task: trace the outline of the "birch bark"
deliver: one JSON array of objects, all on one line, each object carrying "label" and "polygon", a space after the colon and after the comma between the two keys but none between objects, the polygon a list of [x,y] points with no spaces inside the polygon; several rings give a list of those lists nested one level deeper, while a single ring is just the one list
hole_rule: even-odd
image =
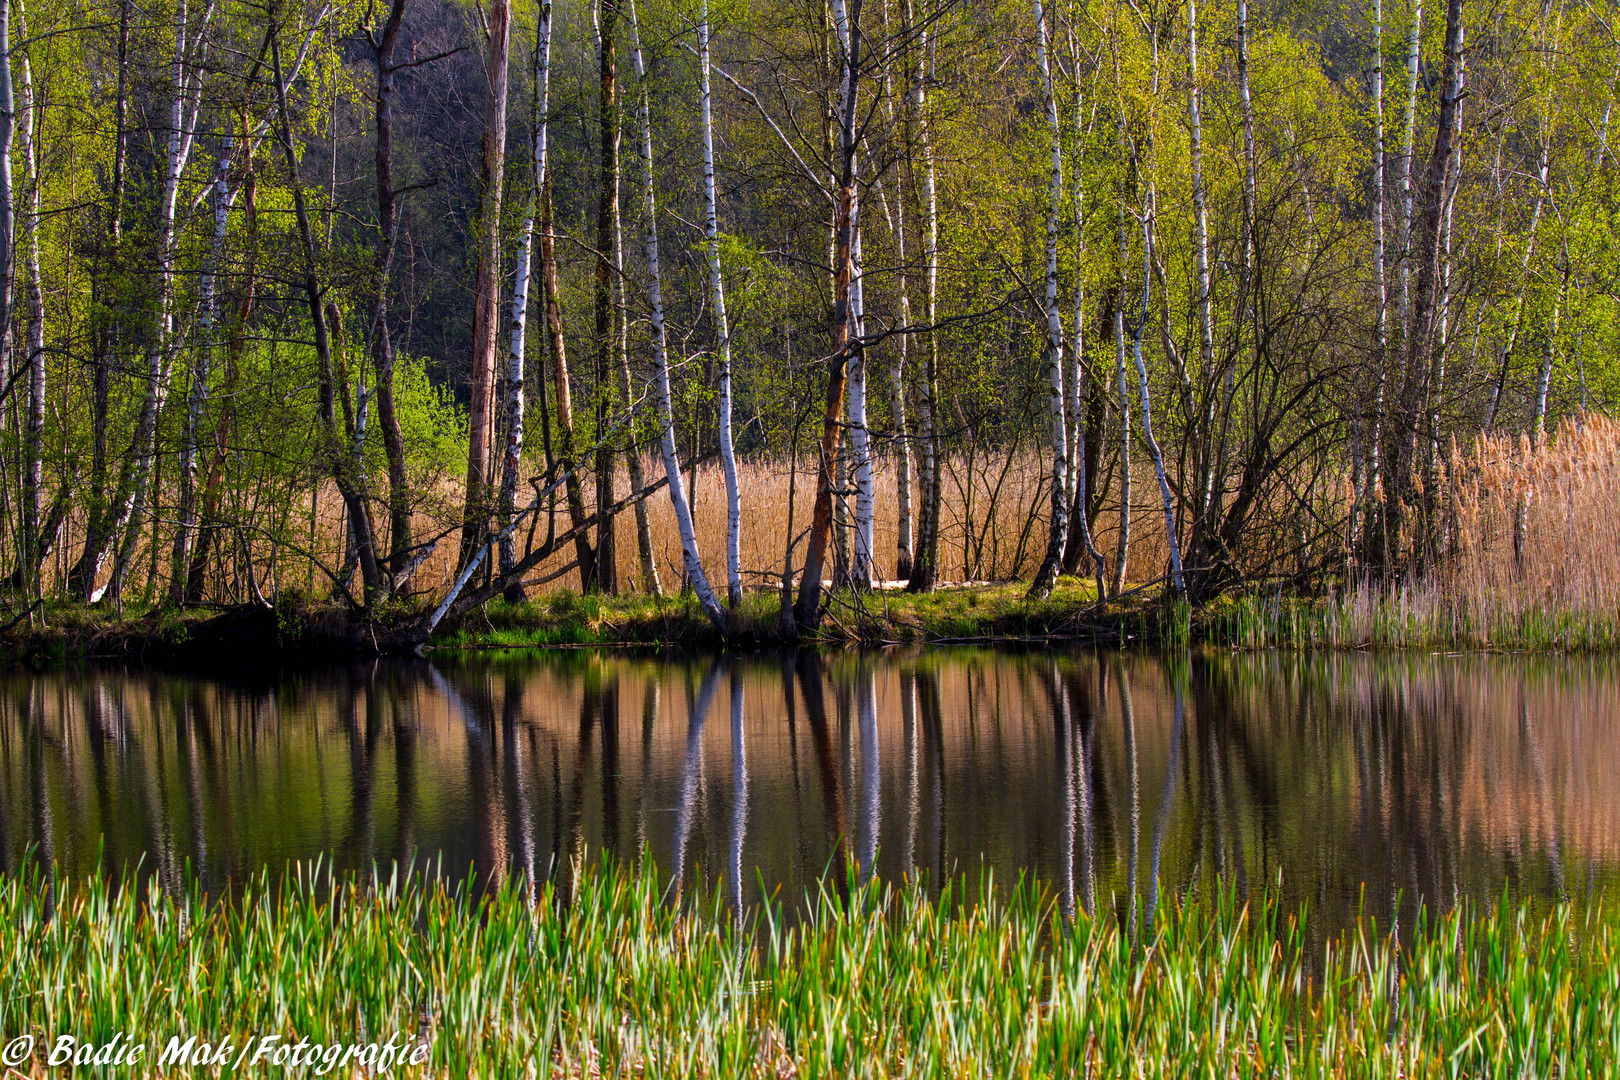
[{"label": "birch bark", "polygon": [[638,82],[638,117],[643,180],[644,248],[648,271],[647,300],[649,307],[656,395],[658,400],[661,445],[670,499],[679,530],[687,579],[711,623],[723,635],[728,632],[727,617],[706,576],[699,555],[692,516],[685,497],[676,442],[661,286],[649,99],[634,0],[626,0],[630,23],[632,62]]},{"label": "birch bark", "polygon": [[854,273],[854,246],[859,210],[857,183],[859,158],[856,128],[861,39],[858,22],[862,0],[832,0],[834,15],[843,30],[840,35],[847,43],[841,67],[840,136],[840,173],[835,216],[835,237],[832,354],[822,421],[817,488],[810,535],[795,613],[796,624],[801,632],[818,626],[821,616],[822,573],[833,523],[833,467],[839,453],[851,341],[851,286]]},{"label": "birch bark", "polygon": [[1037,63],[1050,138],[1047,219],[1046,223],[1044,312],[1047,332],[1045,368],[1051,464],[1049,533],[1046,553],[1028,591],[1031,598],[1049,595],[1061,566],[1063,552],[1068,534],[1068,503],[1067,460],[1069,452],[1064,395],[1063,362],[1064,335],[1059,303],[1057,245],[1061,224],[1063,187],[1061,141],[1062,135],[1048,53],[1048,34],[1041,0],[1034,0],[1034,14],[1037,26]]},{"label": "birch bark", "polygon": [[710,56],[710,31],[708,1],[703,0],[699,27],[701,112],[705,206],[705,234],[709,268],[711,307],[719,372],[719,440],[727,503],[726,557],[728,603],[733,610],[741,603],[740,531],[740,494],[732,428],[733,416],[733,389],[730,333],[727,315],[719,240],[713,134]]},{"label": "birch bark", "polygon": [[[26,354],[12,367],[27,366],[26,418],[23,435],[22,524],[19,565],[23,572],[20,584],[29,595],[38,593],[40,564],[52,538],[41,534],[40,503],[43,477],[46,377],[44,329],[45,319],[40,263],[39,229],[40,223],[40,179],[35,134],[39,121],[28,55],[23,53],[20,66],[19,149],[24,163],[27,207],[23,246],[23,282],[26,310]],[[27,22],[23,0],[17,0],[18,37],[27,38]]]},{"label": "birch bark", "polygon": [[110,581],[92,597],[93,601],[108,593],[117,598],[144,523],[147,487],[156,457],[157,422],[169,389],[169,376],[174,354],[173,332],[176,243],[175,224],[179,187],[193,147],[202,87],[199,66],[203,38],[211,25],[215,0],[208,0],[201,17],[191,24],[186,0],[179,0],[176,16],[174,74],[169,110],[169,134],[158,212],[156,253],[157,309],[152,341],[147,350],[145,391],[130,455],[126,458],[115,500],[110,537],[119,537]]}]

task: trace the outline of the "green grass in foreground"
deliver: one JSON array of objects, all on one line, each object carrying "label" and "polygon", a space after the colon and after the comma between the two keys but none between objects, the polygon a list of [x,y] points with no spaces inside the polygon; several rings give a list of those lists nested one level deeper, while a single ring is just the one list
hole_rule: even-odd
[{"label": "green grass in foreground", "polygon": [[931,902],[919,889],[858,888],[848,902],[823,895],[805,920],[788,929],[769,908],[743,928],[717,903],[673,909],[652,878],[586,869],[566,901],[546,886],[531,902],[517,887],[481,901],[439,888],[289,880],[213,906],[90,881],[64,898],[52,919],[37,879],[0,879],[0,1038],[70,1034],[100,1042],[117,1032],[160,1044],[174,1033],[233,1039],[272,1033],[324,1043],[428,1030],[434,1043],[429,1075],[860,1076],[1613,1076],[1620,1060],[1620,926],[1610,914],[1557,909],[1540,919],[1510,907],[1447,913],[1399,952],[1371,929],[1319,951],[1306,946],[1298,924],[1274,906],[1167,905],[1135,946],[1110,918],[1069,926],[1018,889],[984,905]]}]

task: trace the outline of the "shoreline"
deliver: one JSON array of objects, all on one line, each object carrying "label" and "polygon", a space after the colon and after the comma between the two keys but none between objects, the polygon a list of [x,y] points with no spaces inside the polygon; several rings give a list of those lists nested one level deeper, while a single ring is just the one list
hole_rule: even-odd
[{"label": "shoreline", "polygon": [[252,605],[127,609],[122,619],[112,609],[54,601],[0,633],[0,669],[37,668],[76,660],[232,668],[437,653],[566,649],[713,651],[791,647],[988,646],[1048,645],[1171,648],[1199,645],[1246,650],[1323,651],[1451,650],[1472,652],[1601,653],[1620,651],[1620,615],[1535,611],[1480,620],[1433,599],[1420,605],[1405,591],[1384,596],[1364,588],[1324,597],[1244,594],[1219,598],[1199,608],[1172,601],[1150,585],[1099,605],[1092,585],[1063,577],[1047,599],[1027,599],[1025,582],[955,584],[921,595],[894,589],[830,592],[830,610],[816,634],[795,638],[782,629],[777,593],[748,593],[733,614],[731,633],[719,635],[691,596],[598,596],[559,591],[515,604],[497,600],[441,629],[418,651],[386,647],[390,626],[419,613],[420,605],[395,604],[363,623],[335,604],[288,592],[272,607]]}]

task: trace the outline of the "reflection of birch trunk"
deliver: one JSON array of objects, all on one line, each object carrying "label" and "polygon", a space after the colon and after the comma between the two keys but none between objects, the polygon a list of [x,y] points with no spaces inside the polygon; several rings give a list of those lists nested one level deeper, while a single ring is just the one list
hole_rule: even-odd
[{"label": "reflection of birch trunk", "polygon": [[1059,571],[1068,534],[1068,436],[1065,412],[1063,366],[1063,329],[1059,304],[1057,248],[1063,190],[1061,140],[1062,136],[1048,54],[1048,36],[1041,0],[1034,0],[1034,13],[1037,26],[1037,61],[1050,139],[1050,154],[1045,251],[1045,278],[1044,311],[1047,327],[1045,374],[1051,462],[1049,535],[1046,552],[1028,591],[1032,598],[1049,594]]},{"label": "reflection of birch trunk", "polygon": [[900,874],[909,875],[913,871],[916,852],[916,839],[920,816],[920,779],[918,771],[917,694],[916,675],[907,671],[901,675],[901,711],[906,782],[907,816],[899,869]]},{"label": "reflection of birch trunk", "polygon": [[685,755],[683,760],[672,850],[672,887],[677,898],[683,890],[686,867],[686,851],[698,806],[698,798],[702,783],[702,730],[717,687],[722,662],[717,660],[710,667],[699,690],[689,718]]},{"label": "reflection of birch trunk", "polygon": [[734,916],[741,922],[743,911],[742,857],[746,829],[749,781],[744,726],[744,689],[741,669],[735,663],[731,667],[730,693],[731,699],[731,746],[733,781],[733,799],[728,874]]},{"label": "reflection of birch trunk", "polygon": [[857,687],[857,720],[859,727],[861,768],[860,799],[858,814],[860,833],[857,849],[859,880],[864,886],[873,876],[878,843],[881,809],[879,746],[877,723],[876,669],[869,664]]},{"label": "reflection of birch trunk", "polygon": [[686,500],[675,439],[671,388],[668,368],[657,234],[657,213],[654,182],[649,102],[635,5],[632,0],[628,5],[633,63],[639,84],[638,117],[644,188],[644,249],[649,273],[647,289],[662,448],[670,498],[679,529],[687,578],[707,616],[719,632],[726,633],[726,615],[710,586],[700,560],[691,512]]},{"label": "reflection of birch trunk", "polygon": [[1073,728],[1067,695],[1061,690],[1056,661],[1052,660],[1049,664],[1046,678],[1055,731],[1060,810],[1060,869],[1059,906],[1065,923],[1073,923],[1076,908],[1075,875],[1075,845],[1078,813],[1072,740]]},{"label": "reflection of birch trunk", "polygon": [[1148,903],[1144,932],[1151,939],[1160,890],[1160,875],[1163,838],[1169,819],[1175,791],[1176,774],[1179,764],[1185,706],[1183,689],[1179,677],[1173,676],[1175,683],[1171,739],[1165,784],[1157,807],[1151,855]]},{"label": "reflection of birch trunk", "polygon": [[740,494],[732,430],[733,396],[730,335],[726,309],[719,237],[713,141],[712,103],[710,76],[710,32],[707,0],[703,1],[699,29],[701,110],[705,204],[705,234],[709,266],[711,306],[718,361],[719,395],[719,439],[727,502],[726,562],[728,603],[734,610],[741,601],[740,537]]},{"label": "reflection of birch trunk", "polygon": [[[533,188],[526,208],[516,256],[511,311],[509,360],[507,378],[507,430],[498,511],[503,522],[514,513],[525,433],[526,330],[536,209],[546,181],[549,123],[549,66],[551,37],[551,0],[540,0],[534,58],[535,93],[533,115]],[[515,546],[511,534],[504,534],[500,543],[499,569],[502,574],[509,574],[515,561]],[[523,590],[520,584],[508,589],[508,600],[522,600]]]},{"label": "reflection of birch trunk", "polygon": [[1128,909],[1127,938],[1134,950],[1137,943],[1138,917],[1138,863],[1140,820],[1140,782],[1134,722],[1134,712],[1129,683],[1123,666],[1117,666],[1116,671],[1124,731],[1129,791],[1129,829],[1127,875]]}]

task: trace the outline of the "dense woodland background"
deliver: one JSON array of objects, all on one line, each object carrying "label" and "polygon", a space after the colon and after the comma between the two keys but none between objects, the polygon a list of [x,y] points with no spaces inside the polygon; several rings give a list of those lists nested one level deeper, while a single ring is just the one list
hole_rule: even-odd
[{"label": "dense woodland background", "polygon": [[[1620,61],[1612,7],[1599,3],[1370,0],[1368,5],[1105,0],[968,4],[944,0],[641,0],[322,2],[11,0],[0,35],[1,548],[22,599],[60,594],[128,604],[249,602],[299,587],[372,611],[393,597],[457,595],[449,610],[552,583],[609,591],[693,588],[717,623],[739,588],[798,589],[798,625],[820,618],[820,582],[1029,577],[1038,593],[1067,571],[1116,593],[1156,578],[1196,599],[1243,583],[1404,577],[1455,556],[1481,499],[1495,501],[1520,564],[1536,490],[1509,475],[1480,489],[1481,472],[1573,431],[1615,397],[1617,164],[1609,143]],[[681,484],[645,493],[675,465]]]}]

